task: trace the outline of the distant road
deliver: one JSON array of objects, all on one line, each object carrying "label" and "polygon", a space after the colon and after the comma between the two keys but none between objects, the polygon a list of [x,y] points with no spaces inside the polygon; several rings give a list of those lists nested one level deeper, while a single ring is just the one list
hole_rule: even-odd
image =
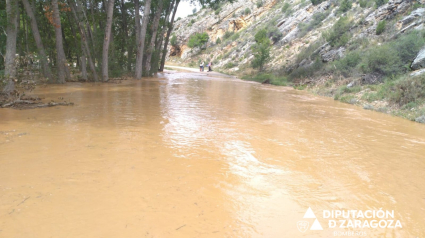
[{"label": "distant road", "polygon": [[179,69],[188,71],[193,72],[206,73],[209,74],[216,76],[224,77],[228,77],[235,78],[234,76],[228,75],[222,73],[211,71],[212,72],[207,72],[207,68],[209,67],[205,67],[205,71],[204,72],[200,72],[199,69],[200,68],[191,68],[187,67],[175,66],[165,65],[165,67],[170,68]]}]

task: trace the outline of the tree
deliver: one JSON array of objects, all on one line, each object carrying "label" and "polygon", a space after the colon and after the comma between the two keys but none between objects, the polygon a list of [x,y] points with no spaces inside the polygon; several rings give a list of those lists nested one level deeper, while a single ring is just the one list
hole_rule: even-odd
[{"label": "tree", "polygon": [[70,75],[66,60],[65,54],[63,46],[62,30],[59,9],[57,0],[52,0],[52,22],[55,30],[56,48],[57,55],[57,59],[56,63],[58,71],[58,78],[57,83],[61,84],[65,83],[65,79],[69,79]]},{"label": "tree", "polygon": [[28,1],[29,0],[22,0],[22,2],[29,18],[30,18],[33,35],[38,51],[40,60],[42,67],[44,77],[51,81],[53,79],[50,67],[48,63],[47,58],[42,40],[39,31],[37,22],[35,16],[31,7]]},{"label": "tree", "polygon": [[108,72],[109,68],[108,69],[108,64],[109,56],[108,58],[109,49],[109,45],[111,37],[111,31],[113,14],[114,4],[114,0],[108,0],[107,9],[107,19],[105,29],[105,34],[103,46],[102,65],[102,78],[105,83],[109,80],[109,76]]},{"label": "tree", "polygon": [[144,13],[142,25],[141,27],[139,40],[137,43],[136,63],[135,70],[135,78],[137,79],[141,79],[142,73],[143,63],[143,59],[145,40],[147,27],[149,20],[149,16],[151,4],[151,0],[146,0],[145,3],[144,9]]},{"label": "tree", "polygon": [[197,11],[197,9],[195,8],[194,9],[193,7],[192,12],[194,15]]},{"label": "tree", "polygon": [[163,7],[163,0],[159,0],[159,1],[153,21],[151,26],[151,30],[152,32],[150,42],[146,50],[145,72],[146,77],[147,75],[148,77],[150,73],[151,63],[152,56],[155,42],[158,29],[159,22],[161,15]]},{"label": "tree", "polygon": [[171,20],[168,25],[168,27],[167,36],[166,36],[164,45],[163,49],[162,56],[160,64],[160,68],[159,71],[163,71],[164,69],[166,56],[168,43],[169,43],[169,38],[171,34],[171,32],[173,28],[174,20],[176,13],[180,0],[176,0],[174,7],[172,16]]},{"label": "tree", "polygon": [[270,59],[270,52],[271,44],[270,40],[267,36],[267,32],[264,28],[256,33],[255,38],[256,44],[252,46],[252,50],[254,57],[254,59],[251,64],[253,68],[259,68],[259,71],[263,71],[265,63],[267,63]]},{"label": "tree", "polygon": [[15,63],[16,47],[17,32],[18,6],[17,0],[6,0],[7,27],[7,40],[6,45],[5,68],[5,76],[9,79],[6,86],[2,92],[9,93],[14,90],[14,79],[16,76],[16,67]]}]

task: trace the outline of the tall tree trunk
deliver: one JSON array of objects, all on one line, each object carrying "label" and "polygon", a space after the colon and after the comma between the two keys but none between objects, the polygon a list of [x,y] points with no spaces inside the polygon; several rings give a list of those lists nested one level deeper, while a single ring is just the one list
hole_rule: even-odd
[{"label": "tall tree trunk", "polygon": [[15,66],[16,48],[17,34],[18,2],[17,0],[6,0],[7,27],[6,31],[7,33],[6,47],[5,66],[5,76],[9,78],[6,86],[4,87],[3,92],[8,93],[12,92],[14,89],[14,79],[16,76],[16,64]]},{"label": "tall tree trunk", "polygon": [[121,10],[122,20],[122,24],[121,26],[124,33],[123,41],[121,45],[121,51],[120,62],[120,66],[124,68],[125,61],[125,52],[127,48],[127,54],[129,53],[128,50],[129,47],[127,43],[127,40],[129,37],[127,18],[127,12],[125,6],[124,0],[121,0],[120,4]]},{"label": "tall tree trunk", "polygon": [[163,0],[159,0],[159,5],[155,14],[151,28],[152,30],[152,34],[149,45],[148,46],[146,50],[145,73],[146,76],[150,76],[151,63],[152,55],[154,50],[154,46],[156,39],[156,34],[157,36],[159,22],[162,12],[163,4]]},{"label": "tall tree trunk", "polygon": [[23,4],[28,16],[29,16],[31,22],[31,26],[34,38],[38,51],[44,77],[48,79],[50,81],[53,79],[50,67],[48,63],[47,58],[44,47],[38,28],[37,22],[35,16],[29,3],[28,0],[22,0]]},{"label": "tall tree trunk", "polygon": [[84,48],[84,41],[82,36],[81,38],[81,48],[83,49],[83,53],[81,57],[81,74],[82,80],[83,78],[86,82],[88,79],[87,75],[86,62],[86,56]]},{"label": "tall tree trunk", "polygon": [[88,57],[88,61],[93,77],[96,82],[98,81],[98,76],[96,71],[95,64],[91,55],[90,49],[87,40],[87,35],[85,30],[85,26],[82,21],[83,20],[79,20],[77,13],[80,13],[80,11],[77,12],[77,8],[74,3],[73,0],[68,0],[69,4],[71,7],[75,20],[78,24],[80,31],[81,39],[83,43],[83,49],[84,55]]},{"label": "tall tree trunk", "polygon": [[143,19],[141,28],[140,33],[139,41],[137,43],[136,63],[135,70],[135,75],[136,79],[141,79],[142,73],[143,59],[144,49],[145,39],[147,27],[149,21],[149,17],[151,2],[151,0],[146,0],[145,3]]},{"label": "tall tree trunk", "polygon": [[180,0],[176,0],[176,5],[175,5],[173,13],[167,34],[166,38],[165,39],[164,48],[163,50],[161,62],[160,69],[159,71],[162,72],[164,69],[165,62],[167,51],[167,47],[169,42],[169,38],[173,29],[174,20],[175,16]]},{"label": "tall tree trunk", "polygon": [[[139,41],[140,33],[140,9],[139,0],[134,0],[135,8],[135,27],[136,45]],[[133,55],[134,46],[133,44],[129,44],[128,53],[128,60],[127,58],[128,64],[128,70],[129,72],[133,69],[131,67]]]},{"label": "tall tree trunk", "polygon": [[57,60],[58,78],[57,83],[63,84],[64,83],[66,78],[71,78],[67,74],[67,67],[65,55],[63,46],[62,31],[60,17],[57,0],[52,0],[53,19],[55,31],[56,45],[57,56]]},{"label": "tall tree trunk", "polygon": [[152,56],[154,60],[153,60],[151,65],[155,66],[153,67],[151,67],[150,74],[154,74],[158,73],[161,50],[164,38],[164,34],[165,34],[167,29],[169,18],[174,7],[175,0],[172,0],[166,11],[165,20],[161,30],[159,34],[159,38],[157,42],[155,44],[155,54]]},{"label": "tall tree trunk", "polygon": [[105,34],[103,46],[102,63],[102,78],[105,83],[109,80],[108,75],[108,61],[109,57],[108,56],[109,50],[109,46],[111,35],[111,31],[113,14],[114,4],[114,0],[110,0],[108,1],[107,10],[107,18],[105,30]]}]

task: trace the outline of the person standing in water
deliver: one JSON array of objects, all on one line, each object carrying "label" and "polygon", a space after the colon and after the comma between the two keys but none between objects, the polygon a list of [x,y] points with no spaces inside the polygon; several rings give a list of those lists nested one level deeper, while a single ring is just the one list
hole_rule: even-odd
[{"label": "person standing in water", "polygon": [[200,65],[200,72],[203,72],[204,70],[204,63],[203,61]]},{"label": "person standing in water", "polygon": [[213,64],[211,60],[208,65],[208,72],[212,71],[212,64]]}]

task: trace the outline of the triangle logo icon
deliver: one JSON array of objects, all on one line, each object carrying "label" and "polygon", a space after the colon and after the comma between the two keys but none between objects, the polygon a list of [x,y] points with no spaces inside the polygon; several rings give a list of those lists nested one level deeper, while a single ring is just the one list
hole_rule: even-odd
[{"label": "triangle logo icon", "polygon": [[[316,217],[311,208],[309,207],[305,214],[303,218],[316,218]],[[320,224],[319,225],[320,227]]]},{"label": "triangle logo icon", "polygon": [[316,218],[310,229],[311,230],[323,230],[323,229],[321,225],[317,219]]}]

